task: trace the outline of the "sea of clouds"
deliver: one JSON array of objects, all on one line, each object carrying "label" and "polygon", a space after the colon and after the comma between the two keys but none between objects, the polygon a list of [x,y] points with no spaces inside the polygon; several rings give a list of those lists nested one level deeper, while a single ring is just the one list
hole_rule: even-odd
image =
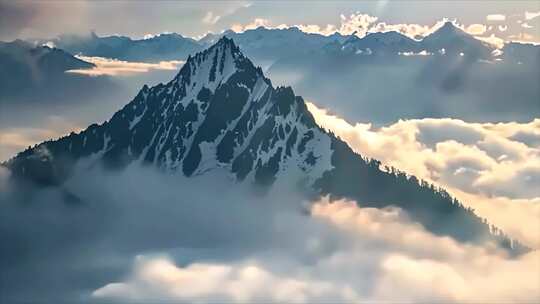
[{"label": "sea of clouds", "polygon": [[350,123],[310,102],[309,108],[320,125],[330,130],[350,145],[357,153],[380,160],[386,165],[393,166],[408,173],[442,186],[466,205],[475,209],[476,213],[501,228],[512,237],[521,241],[532,248],[540,248],[540,190],[537,186],[540,182],[540,120],[536,119],[526,123],[471,123],[456,119],[417,119],[403,120],[381,127],[376,127],[368,123]]},{"label": "sea of clouds", "polygon": [[[9,173],[3,170],[0,221],[1,264],[3,271],[1,293],[6,301],[79,302],[93,303],[204,302],[359,302],[363,301],[418,302],[534,302],[540,300],[540,257],[537,250],[515,258],[491,244],[464,244],[447,237],[433,235],[417,223],[411,221],[403,210],[392,207],[383,209],[363,208],[362,202],[332,201],[327,198],[307,198],[293,186],[294,182],[285,179],[263,194],[244,184],[235,184],[227,173],[218,171],[194,178],[160,172],[148,167],[132,166],[121,172],[112,172],[96,167],[83,167],[61,188],[38,189],[14,185],[8,181]],[[520,284],[508,284],[509,279]]]}]

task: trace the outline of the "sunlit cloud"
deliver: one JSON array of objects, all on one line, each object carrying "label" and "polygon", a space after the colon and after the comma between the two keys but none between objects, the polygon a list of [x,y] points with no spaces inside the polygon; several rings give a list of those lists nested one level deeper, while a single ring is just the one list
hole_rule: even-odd
[{"label": "sunlit cloud", "polygon": [[487,21],[498,22],[502,22],[506,20],[506,16],[501,14],[489,14],[491,15],[487,15],[486,18]]},{"label": "sunlit cloud", "polygon": [[536,12],[530,12],[526,11],[524,15],[524,16],[526,20],[530,20],[534,19],[538,17],[540,17],[540,11]]},{"label": "sunlit cloud", "polygon": [[[540,179],[540,146],[533,139],[540,136],[540,120],[537,119],[529,123],[469,123],[455,119],[434,119],[404,120],[378,129],[369,124],[351,124],[309,103],[309,108],[320,125],[331,130],[345,141],[356,151],[366,156],[378,159],[387,164],[444,187],[452,194],[476,210],[479,215],[485,217],[514,237],[535,248],[540,248],[540,192],[536,186]],[[521,218],[516,223],[515,218]]]},{"label": "sunlit cloud", "polygon": [[475,38],[484,42],[498,49],[499,49],[503,48],[505,43],[504,39],[500,38],[495,36],[495,34],[491,34],[491,35],[486,37],[484,36],[476,36]]},{"label": "sunlit cloud", "polygon": [[[490,302],[506,301],[526,302],[539,300],[540,294],[540,278],[536,275],[540,264],[540,252],[531,252],[514,260],[495,248],[461,244],[449,238],[433,235],[417,224],[409,221],[405,213],[397,208],[376,209],[358,207],[355,202],[335,201],[330,203],[326,198],[310,206],[310,218],[296,219],[317,230],[318,234],[295,241],[301,247],[294,250],[288,247],[280,248],[280,255],[256,254],[244,259],[229,261],[198,261],[184,265],[177,265],[172,257],[165,254],[154,256],[138,256],[135,260],[131,274],[122,281],[108,284],[94,291],[92,297],[99,299],[140,303],[159,300],[170,302],[218,302],[233,303],[256,302],[292,302],[296,303],[333,302]],[[520,280],[521,284],[507,284],[508,280]],[[284,223],[287,227],[297,221]],[[295,238],[285,234],[283,238]]]},{"label": "sunlit cloud", "polygon": [[487,26],[483,24],[470,24],[472,25],[467,26],[466,31],[468,33],[475,36],[484,34],[487,30]]},{"label": "sunlit cloud", "polygon": [[0,128],[0,162],[14,156],[15,154],[24,150],[28,147],[50,139],[55,139],[71,132],[77,132],[83,129],[81,127],[67,121],[63,118],[59,116],[48,116],[42,128],[30,127],[22,127]]},{"label": "sunlit cloud", "polygon": [[66,71],[67,73],[71,73],[92,76],[101,76],[105,75],[112,76],[129,76],[148,72],[152,70],[177,70],[185,62],[180,60],[162,61],[155,63],[132,62],[114,59],[99,57],[95,57],[76,55],[76,57],[87,62],[94,63],[96,67],[89,69],[79,69]]},{"label": "sunlit cloud", "polygon": [[262,18],[256,18],[251,22],[245,25],[243,25],[239,23],[234,24],[231,28],[234,32],[240,33],[248,30],[255,29],[262,26],[263,27],[267,27],[267,28],[271,27],[271,23],[270,20]]},{"label": "sunlit cloud", "polygon": [[341,25],[338,32],[344,35],[349,35],[355,32],[357,36],[362,36],[366,34],[369,28],[372,24],[378,20],[378,17],[373,16],[366,14],[362,14],[358,12],[348,16],[340,15]]}]

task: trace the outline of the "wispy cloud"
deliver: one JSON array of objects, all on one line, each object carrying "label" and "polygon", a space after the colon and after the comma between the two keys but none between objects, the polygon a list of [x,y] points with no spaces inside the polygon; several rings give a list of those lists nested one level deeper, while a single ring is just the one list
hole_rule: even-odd
[{"label": "wispy cloud", "polygon": [[213,15],[215,14],[211,11],[208,11],[205,15],[202,20],[203,23],[210,24],[214,24],[218,22],[220,20],[221,16],[217,15]]},{"label": "wispy cloud", "polygon": [[132,62],[100,57],[93,57],[78,55],[76,57],[82,60],[93,63],[96,67],[89,69],[83,69],[69,70],[65,72],[93,76],[100,76],[104,75],[113,76],[128,76],[148,72],[152,70],[177,70],[185,61],[174,60],[170,61],[161,61],[157,63]]},{"label": "wispy cloud", "polygon": [[484,34],[487,30],[487,26],[483,24],[472,24],[466,27],[466,32],[470,34],[475,36]]}]

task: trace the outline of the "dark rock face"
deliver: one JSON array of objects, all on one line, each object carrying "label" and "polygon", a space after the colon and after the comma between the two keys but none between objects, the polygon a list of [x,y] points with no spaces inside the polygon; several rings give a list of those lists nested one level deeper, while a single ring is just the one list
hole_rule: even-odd
[{"label": "dark rock face", "polygon": [[213,46],[189,58],[173,81],[150,88],[145,85],[135,98],[108,121],[100,125],[92,125],[82,132],[43,143],[20,153],[5,164],[16,177],[47,185],[61,184],[70,174],[76,161],[84,159],[90,162],[102,161],[112,168],[121,168],[134,162],[156,166],[166,171],[181,172],[187,176],[202,174],[210,170],[228,170],[237,181],[246,181],[265,186],[271,185],[282,176],[299,176],[304,183],[321,195],[357,200],[365,206],[380,207],[395,205],[408,211],[412,218],[434,233],[451,236],[463,241],[479,241],[489,237],[509,248],[524,250],[519,244],[513,243],[502,233],[492,234],[488,224],[444,191],[391,168],[382,170],[378,161],[365,159],[355,153],[342,141],[318,127],[301,97],[295,95],[290,87],[273,87],[269,79],[243,55],[233,41],[223,37]]},{"label": "dark rock face", "polygon": [[[296,134],[319,134],[319,142],[325,134],[315,123],[300,97],[296,97],[290,88],[273,88],[270,81],[239,50],[229,38],[223,38],[216,45],[190,58],[174,80],[168,83],[149,88],[145,86],[133,100],[104,124],[92,126],[78,134],[72,134],[56,141],[50,141],[23,152],[9,162],[9,166],[16,175],[33,179],[44,174],[47,178],[38,178],[39,182],[50,184],[61,183],[66,174],[58,174],[62,165],[56,159],[78,159],[89,157],[100,159],[112,167],[121,167],[135,161],[156,165],[166,170],[181,170],[185,175],[189,176],[220,167],[228,167],[240,181],[251,173],[255,180],[270,183],[286,163],[294,162],[305,172],[317,169],[321,176],[324,166],[329,167],[330,140],[326,139],[326,147],[320,149],[315,141],[306,148],[306,143]],[[313,159],[321,156],[319,150],[327,153],[326,164]],[[305,162],[309,155],[312,164],[308,167]],[[303,149],[295,149],[300,144]],[[40,156],[41,151],[47,152]]]}]

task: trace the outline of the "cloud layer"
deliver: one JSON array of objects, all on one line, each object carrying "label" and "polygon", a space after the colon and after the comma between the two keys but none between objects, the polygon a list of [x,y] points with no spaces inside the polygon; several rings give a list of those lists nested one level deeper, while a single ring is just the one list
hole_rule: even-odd
[{"label": "cloud layer", "polygon": [[76,57],[87,62],[94,63],[96,67],[89,69],[79,69],[66,71],[66,72],[91,76],[101,76],[105,75],[112,76],[129,76],[142,73],[146,73],[152,70],[178,70],[180,66],[184,64],[184,61],[175,60],[167,61],[161,61],[157,63],[132,62],[114,59],[99,57],[93,57],[78,55]]},{"label": "cloud layer", "polygon": [[353,125],[312,104],[308,104],[318,123],[335,133],[348,143],[354,150],[363,155],[381,160],[385,164],[390,165],[447,188],[454,195],[477,211],[481,215],[502,228],[512,236],[535,248],[540,248],[540,191],[537,186],[540,178],[540,146],[538,140],[540,133],[540,120],[537,119],[529,123],[469,123],[455,119],[435,119],[401,120],[396,123],[379,128],[375,128],[370,124],[357,123]]},{"label": "cloud layer", "polygon": [[[532,252],[513,261],[497,250],[460,244],[451,239],[433,236],[416,224],[409,222],[401,210],[391,208],[385,209],[359,208],[355,203],[343,201],[331,202],[324,198],[310,207],[311,218],[296,218],[297,224],[317,229],[320,234],[296,241],[301,245],[300,252],[284,247],[272,254],[259,254],[232,262],[208,261],[195,262],[179,266],[171,256],[138,256],[135,260],[132,273],[122,282],[110,283],[92,292],[94,298],[140,303],[155,301],[166,302],[229,302],[233,303],[260,302],[322,303],[333,302],[347,303],[356,302],[486,302],[512,301],[521,302],[534,301],[540,297],[538,272],[540,265],[539,252]],[[505,282],[512,279],[519,280],[521,287],[510,286]],[[288,227],[294,223],[280,222]],[[302,261],[305,255],[310,262]]]},{"label": "cloud layer", "polygon": [[[245,184],[234,184],[225,172],[219,170],[191,178],[134,165],[121,172],[110,172],[82,162],[72,178],[60,189],[19,188],[7,183],[8,191],[0,192],[0,241],[10,243],[9,250],[0,252],[0,263],[5,275],[0,280],[0,290],[8,301],[39,298],[52,301],[127,302],[343,302],[376,301],[397,302],[537,302],[540,298],[538,271],[540,266],[538,251],[514,258],[489,243],[473,245],[460,243],[448,237],[435,236],[410,219],[404,211],[396,208],[375,209],[362,207],[362,202],[334,201],[324,198],[311,201],[296,191],[293,180],[282,179],[265,196]],[[0,173],[0,185],[4,185],[6,174]],[[521,284],[507,284],[509,279]]]}]

